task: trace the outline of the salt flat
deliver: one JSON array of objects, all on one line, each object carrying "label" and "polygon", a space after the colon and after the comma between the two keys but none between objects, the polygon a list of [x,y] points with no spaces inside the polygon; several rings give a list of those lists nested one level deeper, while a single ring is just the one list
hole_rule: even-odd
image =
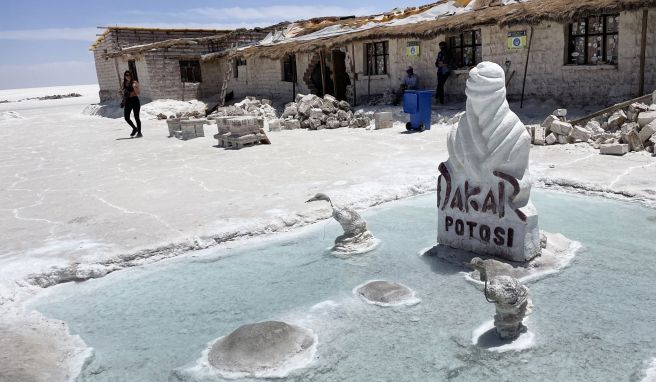
[{"label": "salt flat", "polygon": [[[64,281],[97,277],[119,269],[181,254],[189,250],[209,247],[227,240],[289,230],[330,216],[327,206],[303,203],[317,192],[325,192],[336,202],[362,208],[435,190],[438,164],[447,158],[446,139],[450,126],[438,124],[425,133],[406,134],[403,122],[398,122],[389,130],[342,129],[313,131],[299,130],[268,133],[273,144],[230,151],[214,147],[216,127],[206,126],[206,137],[183,142],[169,137],[165,121],[143,120],[143,139],[127,139],[130,130],[123,120],[84,115],[85,106],[98,101],[96,85],[76,87],[0,91],[0,100],[17,100],[29,97],[78,92],[82,97],[43,101],[33,100],[0,104],[0,138],[4,144],[0,156],[0,230],[4,239],[0,242],[0,304],[5,306],[0,323],[24,327],[23,301],[42,287]],[[586,144],[531,148],[531,170],[539,185],[633,199],[652,206],[656,204],[656,159],[644,152],[618,157],[603,156]],[[0,371],[19,363],[0,350]],[[68,341],[62,328],[35,324],[44,333],[57,332],[63,341]],[[59,352],[71,351],[61,342]],[[436,111],[452,116],[455,110]]]}]

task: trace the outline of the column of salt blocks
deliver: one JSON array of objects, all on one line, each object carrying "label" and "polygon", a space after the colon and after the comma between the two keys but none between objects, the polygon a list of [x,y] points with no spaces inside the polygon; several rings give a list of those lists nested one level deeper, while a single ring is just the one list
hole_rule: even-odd
[{"label": "column of salt blocks", "polygon": [[[204,131],[203,126],[206,121],[205,119],[191,119],[187,120],[180,120],[181,128],[181,133],[179,138],[183,140],[189,140],[198,137],[204,137]],[[178,136],[176,133],[176,137]]]},{"label": "column of salt blocks", "polygon": [[390,128],[393,126],[393,116],[392,112],[379,112],[374,114],[375,125],[375,129],[377,130],[381,129]]},{"label": "column of salt blocks", "polygon": [[261,118],[246,116],[240,116],[228,119],[227,122],[230,133],[226,138],[228,143],[232,148],[239,149],[248,144],[253,144],[257,143],[264,138],[260,133],[260,132],[263,127],[263,121]]},{"label": "column of salt blocks", "polygon": [[214,138],[217,139],[219,147],[228,147],[227,137],[231,134],[228,125],[228,120],[235,117],[225,116],[215,118],[217,125],[218,133],[214,135]]},{"label": "column of salt blocks", "polygon": [[176,132],[180,132],[181,135],[181,123],[180,125],[181,118],[169,118],[171,119],[167,119],[167,124],[169,133],[169,137],[172,137],[176,136]]}]

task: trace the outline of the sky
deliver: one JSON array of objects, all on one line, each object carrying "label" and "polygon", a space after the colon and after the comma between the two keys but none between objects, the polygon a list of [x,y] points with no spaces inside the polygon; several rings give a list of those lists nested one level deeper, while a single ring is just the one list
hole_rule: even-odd
[{"label": "sky", "polygon": [[236,28],[266,26],[283,21],[291,21],[323,16],[365,15],[385,12],[397,7],[401,8],[420,5],[430,1],[404,0],[332,0],[323,4],[293,0],[190,0],[186,1],[116,0],[109,1],[53,0],[2,0],[0,7],[0,89],[7,89],[97,83],[93,58],[88,48],[102,30],[96,27],[113,25],[175,28],[179,27],[229,29]]}]

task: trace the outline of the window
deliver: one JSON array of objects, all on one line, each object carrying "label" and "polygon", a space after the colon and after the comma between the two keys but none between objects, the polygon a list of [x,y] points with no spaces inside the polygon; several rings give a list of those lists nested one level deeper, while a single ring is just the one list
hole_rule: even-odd
[{"label": "window", "polygon": [[618,35],[619,15],[615,14],[613,15],[605,15],[583,18],[569,25],[568,64],[581,65],[595,65],[599,63],[603,63],[617,65],[618,57]]},{"label": "window", "polygon": [[282,80],[286,82],[295,82],[296,78],[296,60],[295,55],[287,55],[282,61]]},{"label": "window", "polygon": [[456,35],[448,37],[448,47],[452,61],[450,64],[459,68],[463,68],[475,66],[482,61],[482,48],[481,29],[466,31]]},{"label": "window", "polygon": [[241,57],[234,59],[234,65],[233,70],[234,78],[238,78],[239,76],[239,67],[241,66],[245,66],[247,65],[247,61],[243,58]]},{"label": "window", "polygon": [[388,73],[388,41],[383,42],[369,43],[365,45],[365,51],[366,73],[368,75],[384,75]]},{"label": "window", "polygon": [[128,63],[128,68],[129,70],[132,74],[132,78],[137,81],[138,81],[138,77],[135,60],[129,60]]},{"label": "window", "polygon": [[196,61],[179,61],[180,66],[181,80],[183,83],[192,82],[194,83],[202,81],[201,74],[200,65],[199,61],[195,60]]},{"label": "window", "polygon": [[225,49],[225,45],[215,41],[209,41],[207,44],[207,53],[212,53],[219,52]]}]

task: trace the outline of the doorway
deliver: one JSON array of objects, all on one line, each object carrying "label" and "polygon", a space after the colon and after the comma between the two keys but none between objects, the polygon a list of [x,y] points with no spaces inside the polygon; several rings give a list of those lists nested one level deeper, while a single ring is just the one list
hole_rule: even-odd
[{"label": "doorway", "polygon": [[347,73],[346,68],[346,53],[338,50],[332,51],[332,56],[334,84],[334,96],[339,100],[346,100],[347,85],[350,85],[350,79]]}]

